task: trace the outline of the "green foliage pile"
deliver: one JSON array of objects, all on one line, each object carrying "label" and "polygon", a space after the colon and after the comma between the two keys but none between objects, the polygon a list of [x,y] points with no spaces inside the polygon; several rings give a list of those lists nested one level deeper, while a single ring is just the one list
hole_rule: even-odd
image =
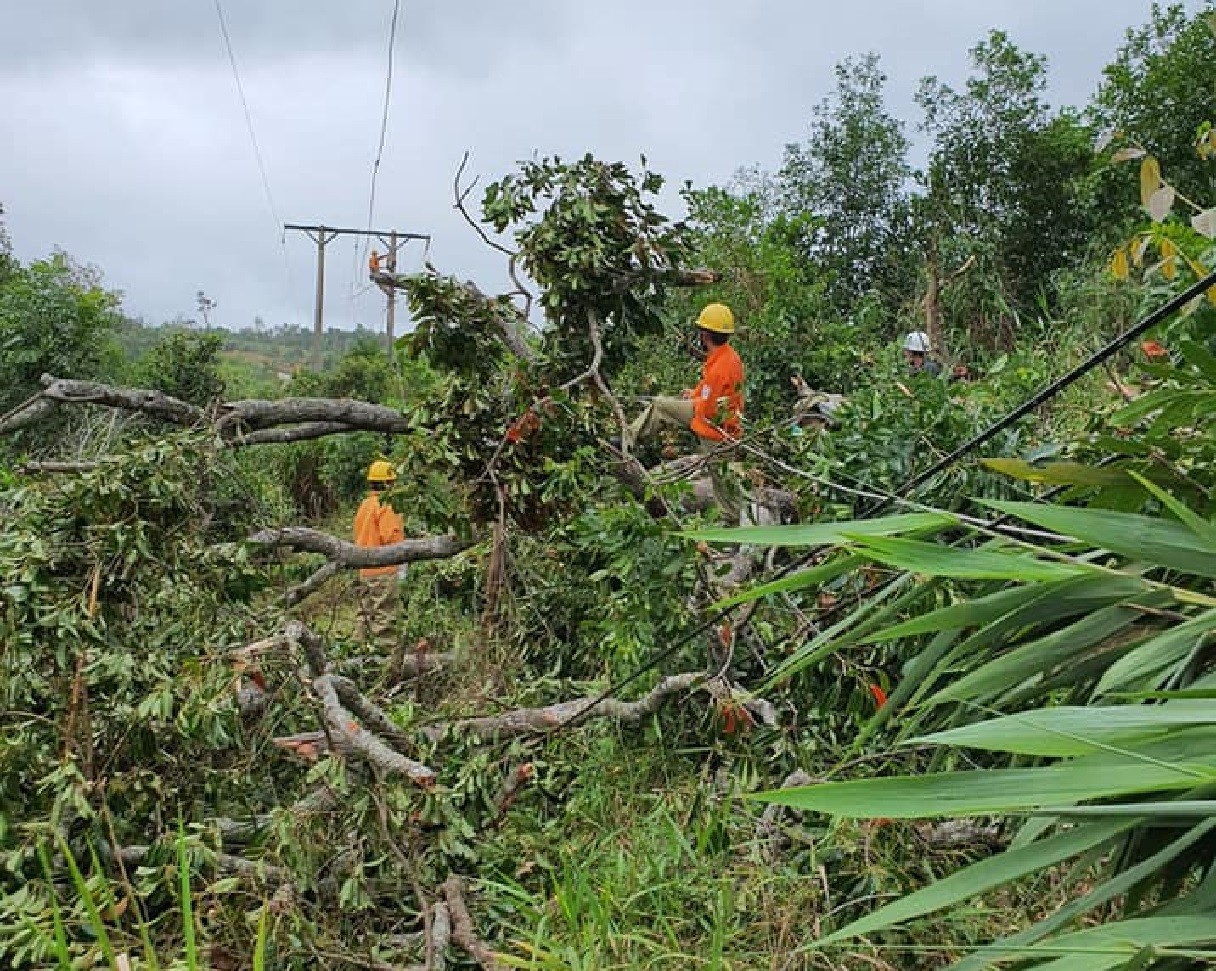
[{"label": "green foliage pile", "polygon": [[[1183,968],[1214,960],[1212,747],[1216,293],[916,494],[914,504],[866,519],[874,504],[1213,265],[1211,86],[1216,54],[1205,17],[1154,7],[1148,27],[1130,32],[1093,104],[1080,111],[1048,105],[1046,62],[997,31],[973,48],[970,75],[959,87],[927,78],[918,91],[928,164],[913,172],[905,124],[888,113],[878,58],[850,59],[777,172],[685,192],[686,224],[658,212],[659,175],[592,158],[531,160],[484,192],[481,216],[509,245],[509,269],[539,289],[532,323],[524,291],[494,296],[433,270],[403,281],[418,328],[389,353],[366,335],[267,393],[354,398],[401,408],[412,428],[388,440],[366,433],[238,452],[135,419],[111,433],[86,414],[75,439],[25,439],[15,447],[46,454],[116,453],[82,476],[34,479],[0,467],[0,964],[26,967],[156,967],[155,954],[218,967],[394,967],[419,960],[425,898],[452,872],[470,876],[476,928],[511,966],[549,969],[670,966],[830,968]],[[22,401],[43,371],[146,385],[207,405],[226,393],[225,350],[267,356],[264,335],[134,331],[96,280],[61,257],[23,267],[0,245],[0,386]],[[712,298],[735,307],[749,380],[743,475],[793,493],[797,524],[721,530],[717,512],[688,513],[684,485],[653,486],[642,503],[619,481],[617,408],[691,384],[690,320]],[[383,454],[400,470],[393,501],[413,534],[456,530],[475,544],[449,561],[412,565],[402,589],[401,642],[455,655],[444,671],[401,685],[354,634],[355,587],[345,576],[289,612],[278,596],[314,563],[284,567],[239,542],[258,527],[308,521],[345,535],[367,462]],[[245,655],[232,650],[280,630],[299,616],[440,779],[432,790],[376,775],[359,759],[274,742],[318,726],[318,706],[300,655],[272,641]],[[457,719],[591,695],[639,696],[664,674],[707,668],[734,679],[714,697],[680,696],[634,727],[594,720],[563,733],[483,744],[440,729]],[[735,593],[741,612],[685,644],[735,557],[750,553],[781,580]],[[911,329],[934,331],[958,377],[910,376],[892,339]],[[849,398],[824,432],[791,421],[791,376]],[[287,328],[275,363],[302,361],[309,333]],[[712,285],[685,291],[680,274],[701,266],[722,274]],[[932,824],[951,815],[975,823],[953,844]],[[774,705],[776,726],[748,714],[749,690]],[[503,807],[502,784],[525,765],[529,783]],[[616,685],[677,644],[658,669]],[[125,361],[111,349],[126,338],[141,344]],[[777,789],[795,768],[813,783]]]}]

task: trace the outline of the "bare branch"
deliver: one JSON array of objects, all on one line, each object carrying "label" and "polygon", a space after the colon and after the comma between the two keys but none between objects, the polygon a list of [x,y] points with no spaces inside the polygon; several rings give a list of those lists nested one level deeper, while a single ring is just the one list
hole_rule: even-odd
[{"label": "bare branch", "polygon": [[[294,878],[290,871],[284,868],[263,862],[223,853],[216,853],[213,858],[216,868],[221,871],[235,874],[255,881],[274,884],[292,883]],[[134,845],[119,848],[116,855],[125,865],[141,865],[151,851],[151,847],[142,845]]]},{"label": "bare branch", "polygon": [[18,471],[24,474],[39,474],[86,473],[96,470],[100,464],[95,461],[29,461],[18,466]]},{"label": "bare branch", "polygon": [[453,187],[455,201],[454,206],[460,213],[465,220],[477,233],[486,245],[509,257],[514,257],[516,252],[491,239],[479,222],[470,215],[465,206],[465,201],[477,183],[476,177],[466,188],[462,189],[460,183],[470,158],[470,152],[466,150],[459,165],[454,178]]},{"label": "bare branch", "polygon": [[523,762],[512,769],[495,799],[496,819],[501,819],[509,810],[517,798],[523,787],[535,777],[535,769],[532,762]]},{"label": "bare branch", "polygon": [[[491,313],[508,348],[518,357],[532,364],[536,363],[538,359],[537,353],[526,341],[524,335],[528,326],[527,316],[512,305],[515,319],[509,319],[501,313],[498,306],[491,307]],[[490,299],[472,280],[460,284],[471,296],[487,304],[493,303]],[[526,296],[530,307],[531,295],[521,290]]]},{"label": "bare branch", "polygon": [[57,410],[59,404],[40,393],[33,396],[15,407],[0,417],[0,434],[8,433],[38,422],[49,416]]},{"label": "bare branch", "polygon": [[397,752],[406,755],[413,749],[413,743],[408,734],[404,731],[377,705],[363,695],[352,681],[342,676],[328,675],[329,679],[335,689],[342,704],[366,724],[374,732],[388,741]]},{"label": "bare branch", "polygon": [[[408,418],[395,408],[351,399],[309,398],[287,398],[275,400],[249,399],[219,405],[215,428],[235,445],[250,445],[308,440],[328,435],[361,431],[401,433],[409,430]],[[156,419],[184,427],[202,426],[210,423],[210,416],[204,409],[156,390],[119,387],[96,382],[65,379],[43,374],[44,390],[0,419],[0,434],[14,431],[46,418],[61,404],[92,404],[143,414]]]},{"label": "bare branch", "polygon": [[446,900],[452,923],[452,939],[486,971],[506,971],[506,967],[497,958],[496,954],[477,937],[471,917],[464,899],[462,881],[457,875],[451,875],[441,887]]},{"label": "bare branch", "polygon": [[278,427],[258,430],[233,438],[230,443],[234,446],[248,446],[264,444],[283,444],[307,440],[312,440],[330,435],[357,432],[366,430],[357,426],[341,422],[307,422],[296,426]]},{"label": "bare branch", "polygon": [[367,655],[337,659],[330,665],[337,669],[361,669],[371,666],[386,665],[388,670],[388,680],[393,683],[436,671],[455,663],[457,655],[453,652],[435,652],[422,650],[410,651],[403,651],[399,654],[387,657],[380,655]]},{"label": "bare branch", "polygon": [[[273,814],[261,814],[241,819],[234,819],[227,817],[218,817],[208,820],[218,831],[222,840],[226,843],[236,843],[249,842],[272,824]],[[305,816],[331,811],[338,806],[338,800],[334,792],[327,787],[321,787],[298,800],[286,809],[294,816]],[[324,739],[324,733],[316,733]]]},{"label": "bare branch", "polygon": [[322,703],[330,736],[348,746],[374,768],[387,775],[398,774],[425,788],[433,787],[436,777],[434,770],[403,755],[391,748],[373,733],[363,728],[343,705],[339,698],[338,684],[345,681],[348,687],[350,682],[332,675],[324,675],[313,680],[313,687]]},{"label": "bare branch", "polygon": [[448,905],[441,901],[435,903],[432,909],[430,941],[427,947],[426,966],[430,971],[445,971],[446,963],[446,951],[450,942],[452,931],[450,913]]},{"label": "bare branch", "polygon": [[362,547],[322,532],[304,527],[286,527],[263,530],[249,537],[245,542],[264,547],[290,547],[298,551],[317,553],[327,556],[330,560],[345,568],[364,568],[389,566],[424,560],[449,558],[467,548],[471,544],[452,535],[409,539],[382,547]]},{"label": "bare branch", "polygon": [[58,378],[45,373],[41,379],[44,389],[40,394],[43,399],[60,404],[93,404],[142,413],[177,425],[190,426],[202,423],[206,415],[202,408],[152,389],[138,389],[118,387],[96,382]]},{"label": "bare branch", "polygon": [[604,354],[600,330],[600,322],[598,316],[594,310],[588,310],[588,331],[594,350],[593,360],[590,374],[599,391],[609,400],[618,422],[623,443],[626,437],[627,421],[624,412],[618,400],[603,377],[600,370]]},{"label": "bare branch", "polygon": [[281,599],[286,606],[292,606],[301,602],[323,587],[327,581],[340,572],[342,566],[336,562],[330,561],[313,573],[304,581],[286,591]]},{"label": "bare branch", "polygon": [[[337,398],[286,398],[273,400],[251,399],[226,403],[220,406],[221,427],[238,426],[249,429],[272,429],[276,426],[310,423],[343,424],[349,431],[404,432],[409,429],[409,422],[405,415],[396,409],[353,399]],[[331,435],[336,429],[324,432]]]},{"label": "bare branch", "polygon": [[558,703],[542,708],[512,710],[499,715],[459,720],[447,726],[437,724],[426,727],[423,732],[433,740],[441,738],[448,727],[464,732],[482,741],[553,732],[574,719],[582,721],[586,718],[606,718],[625,723],[633,723],[657,711],[669,696],[692,689],[706,679],[703,672],[667,676],[647,694],[635,701],[627,702],[612,698],[600,699],[598,695]]}]

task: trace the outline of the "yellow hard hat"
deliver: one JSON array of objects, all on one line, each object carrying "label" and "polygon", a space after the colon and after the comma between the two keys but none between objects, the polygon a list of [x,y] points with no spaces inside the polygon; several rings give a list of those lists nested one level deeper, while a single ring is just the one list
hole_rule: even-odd
[{"label": "yellow hard hat", "polygon": [[712,303],[704,306],[697,319],[697,326],[702,329],[723,334],[733,334],[735,330],[734,316],[729,307],[720,303]]},{"label": "yellow hard hat", "polygon": [[392,482],[396,480],[396,473],[394,468],[390,462],[382,460],[377,460],[372,463],[369,468],[366,476],[368,482]]}]

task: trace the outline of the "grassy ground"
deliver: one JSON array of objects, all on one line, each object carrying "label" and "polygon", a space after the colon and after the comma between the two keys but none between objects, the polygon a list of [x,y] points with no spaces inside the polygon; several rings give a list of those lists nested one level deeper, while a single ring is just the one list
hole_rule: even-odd
[{"label": "grassy ground", "polygon": [[[483,773],[504,775],[523,758],[534,763],[536,777],[497,825],[479,834],[470,849],[474,918],[481,932],[515,967],[575,971],[650,968],[772,969],[935,968],[946,966],[969,948],[1019,926],[1033,914],[1047,913],[1063,898],[1062,875],[1057,872],[944,919],[928,919],[907,932],[820,952],[809,949],[812,942],[882,903],[950,872],[983,850],[930,851],[916,824],[900,821],[879,824],[786,814],[774,834],[759,826],[763,806],[747,795],[778,784],[788,767],[774,762],[761,738],[725,736],[702,698],[681,699],[641,726],[628,729],[598,721],[560,736],[467,755]],[[398,697],[400,721],[480,713],[570,697],[547,683],[541,690],[506,638],[485,642],[458,601],[433,596],[429,583],[434,567],[416,567],[403,612],[407,638],[427,635],[435,649],[458,648],[458,666]],[[304,606],[304,615],[318,629],[339,642],[352,635],[355,619],[350,579],[342,579]],[[440,773],[459,787],[472,778],[472,762],[461,765],[459,756]],[[835,766],[836,755],[825,747],[802,767],[815,776]]]}]

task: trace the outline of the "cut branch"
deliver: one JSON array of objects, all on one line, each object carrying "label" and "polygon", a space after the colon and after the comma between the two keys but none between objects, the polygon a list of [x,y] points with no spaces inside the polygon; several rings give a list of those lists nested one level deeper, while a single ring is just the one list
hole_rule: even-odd
[{"label": "cut branch", "polygon": [[[326,724],[335,743],[349,746],[350,750],[359,755],[371,766],[386,775],[403,775],[419,786],[429,788],[434,785],[436,774],[432,769],[397,752],[374,734],[361,726],[343,705],[340,699],[338,685],[345,681],[343,688],[348,697],[351,682],[333,675],[324,675],[314,679],[313,686],[324,708]],[[389,721],[379,709],[375,709],[384,720]],[[364,709],[362,714],[367,715],[371,709]]]},{"label": "cut branch", "polygon": [[44,374],[41,379],[44,386],[43,397],[62,404],[95,404],[123,410],[139,412],[177,425],[190,426],[202,423],[206,417],[203,409],[154,389],[136,389],[113,386],[96,382],[59,378]]},{"label": "cut branch", "polygon": [[46,397],[40,393],[12,409],[0,418],[0,434],[6,434],[39,422],[47,418],[58,410],[58,402]]},{"label": "cut branch", "polygon": [[[393,408],[352,399],[324,398],[286,398],[274,400],[250,399],[227,403],[220,406],[221,426],[243,427],[247,429],[275,429],[275,426],[309,423],[342,424],[350,431],[405,432],[409,427],[409,420],[401,412]],[[333,429],[325,433],[330,434],[338,429]]]},{"label": "cut branch", "polygon": [[249,537],[246,542],[263,547],[290,547],[298,551],[317,553],[327,556],[331,561],[343,567],[354,568],[383,567],[424,560],[449,558],[469,547],[469,543],[451,535],[410,539],[383,547],[362,547],[322,532],[304,527],[285,527],[276,529],[263,530]]},{"label": "cut branch", "polygon": [[477,937],[471,917],[464,899],[462,882],[458,876],[451,875],[442,886],[452,924],[452,939],[486,971],[506,971],[505,965],[500,962],[496,954]]},{"label": "cut branch", "polygon": [[[272,884],[282,884],[294,882],[294,878],[290,871],[285,868],[246,858],[223,853],[216,853],[213,858],[216,868],[221,871],[235,874],[249,879]],[[125,865],[141,865],[146,859],[151,851],[151,846],[133,845],[119,848],[117,855]]]},{"label": "cut branch", "polygon": [[431,971],[445,971],[446,965],[446,952],[451,939],[452,931],[450,913],[448,905],[441,901],[435,903],[432,909],[430,940],[426,949],[426,967]]},{"label": "cut branch", "polygon": [[100,464],[95,461],[30,461],[19,465],[18,470],[24,474],[61,474],[84,473],[96,470]]},{"label": "cut branch", "polygon": [[332,561],[324,565],[312,574],[304,581],[286,591],[283,596],[283,603],[287,606],[293,606],[303,601],[324,586],[327,581],[340,572],[342,568],[340,564]]},{"label": "cut branch", "polygon": [[387,679],[390,684],[396,684],[404,680],[428,674],[455,663],[457,657],[454,652],[436,652],[421,650],[403,651],[399,654],[387,657],[383,655],[365,655],[337,659],[331,663],[331,667],[338,670],[354,671],[376,666],[386,666]]},{"label": "cut branch", "polygon": [[[235,446],[307,440],[328,435],[360,431],[398,434],[409,430],[409,419],[395,408],[351,399],[333,398],[290,398],[273,400],[248,399],[218,405],[214,428]],[[45,419],[61,405],[96,405],[133,412],[186,428],[212,424],[211,412],[154,389],[139,389],[42,375],[43,391],[0,418],[0,434],[12,432]]]},{"label": "cut branch", "polygon": [[315,439],[331,435],[363,431],[359,426],[341,422],[308,422],[295,426],[269,428],[250,432],[232,439],[231,444],[235,446],[248,446],[264,444],[282,444]]},{"label": "cut branch", "polygon": [[[647,694],[635,701],[628,702],[613,698],[588,697],[562,702],[541,708],[512,710],[499,715],[461,720],[446,726],[471,735],[478,740],[489,740],[552,732],[572,721],[590,718],[606,718],[625,723],[634,723],[658,710],[669,696],[693,689],[706,678],[703,672],[667,676]],[[436,724],[423,730],[434,741],[445,733],[445,726]]]}]

